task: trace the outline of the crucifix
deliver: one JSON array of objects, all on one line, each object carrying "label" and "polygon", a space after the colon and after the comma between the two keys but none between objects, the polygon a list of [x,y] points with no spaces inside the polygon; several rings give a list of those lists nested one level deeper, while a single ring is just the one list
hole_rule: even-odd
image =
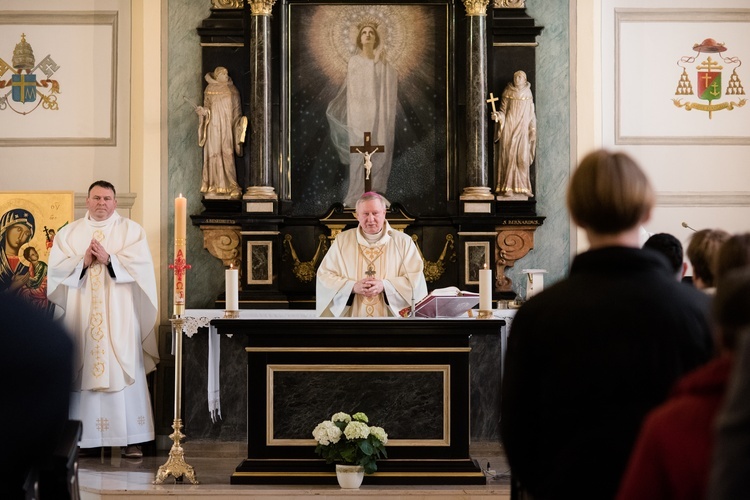
[{"label": "crucifix", "polygon": [[372,167],[371,154],[378,152],[384,152],[385,150],[383,145],[371,145],[371,132],[364,132],[364,146],[350,146],[350,153],[361,153],[364,157],[364,161],[363,165],[365,170],[364,192],[368,192],[371,191],[371,185],[370,172]]}]

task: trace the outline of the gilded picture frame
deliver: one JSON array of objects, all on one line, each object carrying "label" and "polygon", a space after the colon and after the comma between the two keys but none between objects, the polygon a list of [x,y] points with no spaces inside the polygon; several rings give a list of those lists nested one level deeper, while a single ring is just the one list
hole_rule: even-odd
[{"label": "gilded picture frame", "polygon": [[[372,190],[423,214],[444,212],[450,194],[451,134],[452,58],[453,5],[449,2],[371,3],[306,3],[289,0],[283,13],[287,36],[283,44],[282,87],[283,139],[282,150],[282,199],[294,201],[294,210],[300,213],[324,213],[333,203],[341,202],[351,209],[352,176],[364,175],[365,157],[351,149],[368,144],[349,117],[376,113],[380,124],[392,119],[397,132],[390,137],[388,130],[370,130],[373,144],[384,148],[372,155]],[[374,59],[383,69],[383,76],[372,90],[379,96],[361,100],[356,112],[349,106],[355,99],[341,100],[354,88],[369,95],[365,88],[371,80],[355,62],[364,52],[356,43],[365,24],[378,31]],[[377,174],[380,160],[391,170],[383,169]],[[369,119],[358,119],[363,129]],[[394,74],[398,85],[391,82]]]}]

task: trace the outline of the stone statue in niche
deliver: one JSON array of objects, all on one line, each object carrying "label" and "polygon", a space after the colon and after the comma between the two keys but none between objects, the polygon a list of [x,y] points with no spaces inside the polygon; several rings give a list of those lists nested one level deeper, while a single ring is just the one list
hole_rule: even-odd
[{"label": "stone statue in niche", "polygon": [[530,175],[530,167],[534,160],[536,147],[536,118],[532,92],[525,71],[515,71],[513,81],[506,86],[501,97],[499,110],[493,111],[491,117],[495,122],[495,155],[497,184],[495,190],[499,200],[525,200],[533,196]]},{"label": "stone statue in niche", "polygon": [[204,148],[204,156],[201,186],[200,190],[206,198],[240,198],[241,189],[237,181],[235,162],[235,154],[242,157],[248,119],[242,115],[239,93],[228,74],[228,69],[218,66],[214,71],[205,75],[208,84],[204,92],[204,104],[195,108],[200,118],[198,133],[200,146]]}]

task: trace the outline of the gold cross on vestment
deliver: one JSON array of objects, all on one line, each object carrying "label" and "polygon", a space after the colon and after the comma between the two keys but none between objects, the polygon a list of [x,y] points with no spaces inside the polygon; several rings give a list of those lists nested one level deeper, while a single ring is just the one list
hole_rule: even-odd
[{"label": "gold cross on vestment", "polygon": [[370,278],[372,278],[376,273],[374,268],[372,264],[369,264],[366,272],[364,273]]}]

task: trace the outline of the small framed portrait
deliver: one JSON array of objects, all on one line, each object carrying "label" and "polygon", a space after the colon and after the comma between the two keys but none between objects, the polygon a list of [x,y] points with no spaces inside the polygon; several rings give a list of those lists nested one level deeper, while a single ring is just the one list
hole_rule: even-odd
[{"label": "small framed portrait", "polygon": [[479,270],[484,268],[485,264],[490,266],[490,243],[486,241],[482,242],[465,242],[465,284],[470,285],[479,285]]}]

